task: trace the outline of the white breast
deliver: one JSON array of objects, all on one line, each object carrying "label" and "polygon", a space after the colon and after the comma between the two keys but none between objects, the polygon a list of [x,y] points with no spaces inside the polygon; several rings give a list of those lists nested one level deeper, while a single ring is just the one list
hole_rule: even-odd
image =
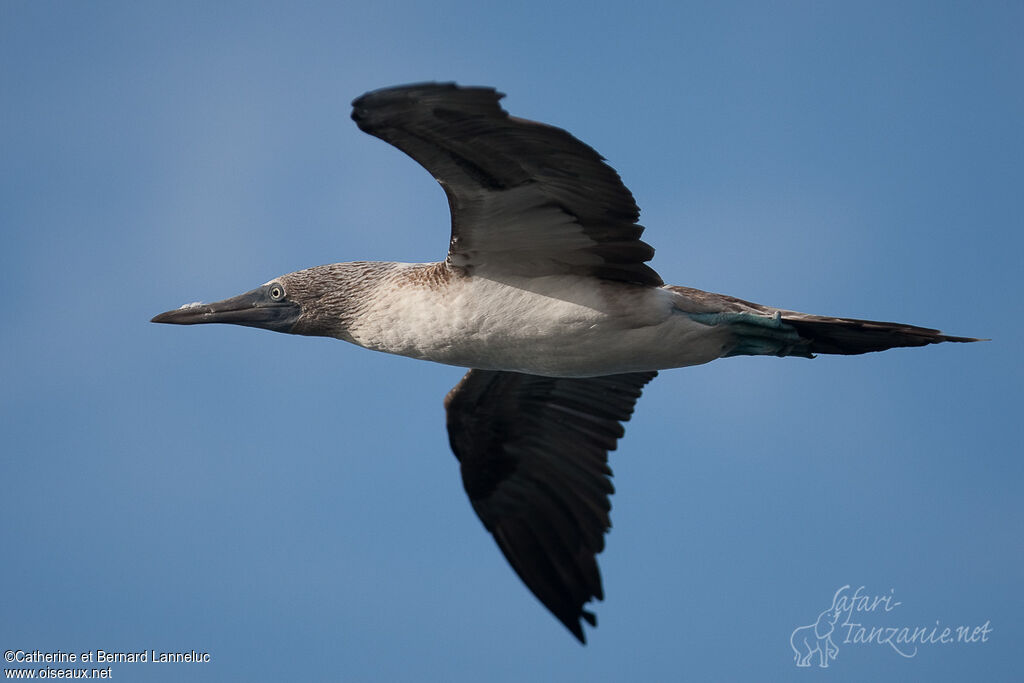
[{"label": "white breast", "polygon": [[563,276],[491,279],[475,276],[452,279],[442,285],[414,281],[396,286],[394,277],[380,286],[349,331],[354,342],[366,348],[458,366],[558,376],[591,376],[698,364],[719,358],[724,340],[717,329],[696,323],[673,308],[673,294],[667,290],[610,283],[589,277]]}]

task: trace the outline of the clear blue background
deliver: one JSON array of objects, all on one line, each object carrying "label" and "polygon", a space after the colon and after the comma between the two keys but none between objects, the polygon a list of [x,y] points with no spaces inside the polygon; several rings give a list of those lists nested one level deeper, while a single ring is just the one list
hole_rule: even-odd
[{"label": "clear blue background", "polygon": [[[117,680],[588,681],[661,680],[1020,680],[1022,545],[1022,198],[1024,191],[1024,7],[1018,2],[827,3],[385,2],[355,3],[0,3],[0,208],[3,295],[0,319],[0,541],[0,649],[210,651],[209,665],[112,665]],[[441,400],[463,371],[369,352],[342,343],[230,327],[176,328],[148,324],[150,316],[183,303],[234,296],[284,272],[326,262],[365,259],[427,261],[443,258],[448,238],[447,202],[430,176],[399,152],[357,130],[348,118],[350,99],[369,89],[421,79],[495,85],[514,114],[563,126],[604,154],[638,197],[657,269],[666,280],[809,312],[912,322],[994,341],[817,360],[740,358],[662,374],[647,390],[612,462],[615,472],[614,527],[601,560],[607,596],[587,647],[580,647],[521,585],[469,508],[447,443]],[[793,628],[812,622],[844,583],[895,596],[901,607],[863,622],[915,626],[991,623],[989,643],[926,646],[910,660],[882,646],[844,645],[828,671],[796,669],[788,641]]]}]

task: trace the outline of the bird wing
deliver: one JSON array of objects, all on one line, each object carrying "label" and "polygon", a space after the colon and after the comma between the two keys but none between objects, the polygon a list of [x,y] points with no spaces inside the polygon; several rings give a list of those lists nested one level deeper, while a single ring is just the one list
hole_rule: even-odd
[{"label": "bird wing", "polygon": [[644,228],[636,223],[639,213],[635,200],[618,175],[597,152],[562,129],[509,116],[498,104],[503,95],[490,88],[428,83],[372,91],[354,100],[352,117],[360,129],[397,147],[417,161],[438,180],[447,194],[453,223],[448,258],[449,265],[482,273],[536,275],[575,273],[659,287],[663,280],[645,262],[651,259],[655,250],[640,239]]},{"label": "bird wing", "polygon": [[607,452],[614,449],[644,385],[658,374],[653,371],[588,378],[555,378],[509,372],[473,369],[450,391],[445,400],[450,445],[461,465],[462,482],[475,511],[527,588],[582,642],[586,642],[580,619],[596,624],[594,615],[582,607],[593,598],[604,599],[596,555],[604,549],[604,534],[610,527],[611,471],[607,463]]}]

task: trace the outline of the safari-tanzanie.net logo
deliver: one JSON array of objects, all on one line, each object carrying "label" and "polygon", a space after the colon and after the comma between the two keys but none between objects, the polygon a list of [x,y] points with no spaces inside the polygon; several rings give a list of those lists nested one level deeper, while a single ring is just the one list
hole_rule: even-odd
[{"label": "safari-tanzanie.net logo", "polygon": [[905,658],[914,658],[921,647],[937,645],[974,644],[987,642],[993,630],[988,619],[982,625],[943,625],[939,619],[928,625],[901,622],[896,610],[904,603],[896,599],[894,589],[880,595],[871,595],[863,585],[853,589],[847,584],[835,591],[830,605],[818,615],[815,622],[796,627],[789,638],[797,667],[817,666],[827,668],[830,662],[838,658],[841,646],[882,646]]}]

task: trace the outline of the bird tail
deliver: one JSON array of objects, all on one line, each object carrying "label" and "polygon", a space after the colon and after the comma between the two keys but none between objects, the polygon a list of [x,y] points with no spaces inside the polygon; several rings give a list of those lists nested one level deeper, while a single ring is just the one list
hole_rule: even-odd
[{"label": "bird tail", "polygon": [[946,335],[938,330],[899,323],[813,315],[783,311],[780,317],[782,322],[792,327],[799,336],[809,354],[831,354],[852,355],[880,351],[900,347],[916,347],[945,342],[956,342],[961,343],[983,341],[982,339]]},{"label": "bird tail", "polygon": [[981,339],[945,335],[939,330],[899,323],[815,315],[769,307],[733,297],[680,286],[665,286],[679,296],[676,306],[694,320],[709,325],[726,325],[733,334],[734,343],[726,356],[763,355],[811,357],[815,354],[855,355],[901,347],[915,347],[944,342],[963,342],[986,341]]}]

